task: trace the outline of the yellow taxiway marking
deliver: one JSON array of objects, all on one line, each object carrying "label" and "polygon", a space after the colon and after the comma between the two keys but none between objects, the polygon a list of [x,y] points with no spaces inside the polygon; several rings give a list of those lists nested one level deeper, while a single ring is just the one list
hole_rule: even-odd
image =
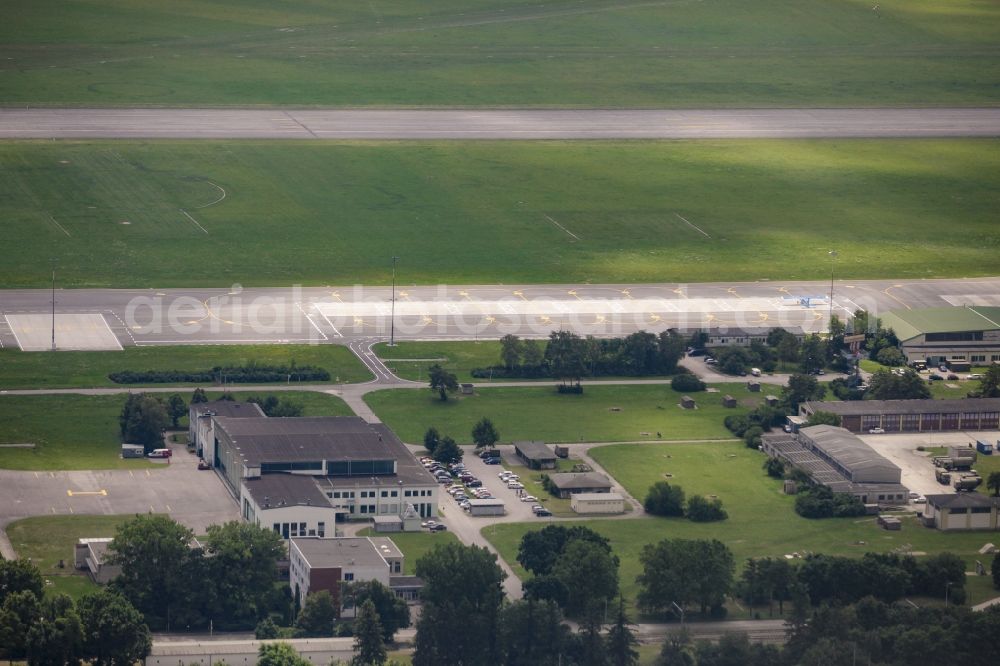
[{"label": "yellow taxiway marking", "polygon": [[50,509],[51,513],[55,514],[56,513],[56,509],[54,507],[50,507]]},{"label": "yellow taxiway marking", "polygon": [[759,312],[759,316],[761,321],[766,321],[769,317],[768,313],[764,312]]},{"label": "yellow taxiway marking", "polygon": [[777,288],[778,291],[783,293],[788,294],[790,293],[786,287],[782,286]]},{"label": "yellow taxiway marking", "polygon": [[129,474],[131,478],[134,478],[134,475],[132,470],[129,470]]},{"label": "yellow taxiway marking", "polygon": [[71,514],[75,514],[75,512],[71,505],[69,508],[69,510]]},{"label": "yellow taxiway marking", "polygon": [[496,322],[496,318],[492,316],[488,316],[484,318],[486,319],[484,320],[488,322],[488,324],[492,324]]},{"label": "yellow taxiway marking", "polygon": [[147,477],[151,476],[150,471],[147,469],[146,468],[145,473]]},{"label": "yellow taxiway marking", "polygon": [[331,292],[331,296],[336,299],[340,302],[343,302],[339,292],[333,291],[335,292]]},{"label": "yellow taxiway marking", "polygon": [[567,293],[577,299],[580,300],[576,290],[568,290]]},{"label": "yellow taxiway marking", "polygon": [[470,299],[469,291],[465,290],[460,290],[458,293],[460,296],[468,300]]},{"label": "yellow taxiway marking", "polygon": [[168,512],[171,512],[172,510],[169,504],[165,505],[165,506]]},{"label": "yellow taxiway marking", "polygon": [[816,320],[822,319],[823,317],[822,313],[818,312],[813,312],[814,318]]},{"label": "yellow taxiway marking", "polygon": [[625,289],[620,291],[627,298],[631,299],[632,297],[630,293],[630,289]]},{"label": "yellow taxiway marking", "polygon": [[527,300],[523,293],[523,291],[519,290],[515,290],[514,292],[513,290],[513,295],[517,296],[523,300]]},{"label": "yellow taxiway marking", "polygon": [[650,312],[649,317],[652,322],[655,322],[663,320],[661,316]]},{"label": "yellow taxiway marking", "polygon": [[739,296],[735,288],[731,287],[727,289],[727,292],[733,295],[734,297],[739,298]]},{"label": "yellow taxiway marking", "polygon": [[409,300],[409,294],[408,292],[404,290],[399,292],[399,297]]},{"label": "yellow taxiway marking", "polygon": [[672,292],[677,294],[687,299],[687,295],[684,289],[683,289],[679,287],[678,288],[672,289]]},{"label": "yellow taxiway marking", "polygon": [[107,492],[105,488],[98,491],[74,491],[67,489],[67,495],[71,497],[78,496],[92,496],[94,495],[107,496]]},{"label": "yellow taxiway marking", "polygon": [[154,509],[153,505],[150,505],[150,513],[155,513],[155,509]]},{"label": "yellow taxiway marking", "polygon": [[898,297],[890,293],[889,290],[895,288],[901,288],[905,285],[899,284],[895,284],[891,286],[884,289],[883,292],[885,294],[902,305],[908,310],[912,309],[911,306]]},{"label": "yellow taxiway marking", "polygon": [[37,471],[33,473],[35,474],[34,475],[36,479],[39,478],[39,475]]},{"label": "yellow taxiway marking", "polygon": [[539,320],[544,323],[548,323],[552,321],[550,317],[546,315],[543,315],[539,317]]},{"label": "yellow taxiway marking", "polygon": [[428,324],[433,324],[434,320],[429,316],[424,315],[422,318],[423,323]]}]

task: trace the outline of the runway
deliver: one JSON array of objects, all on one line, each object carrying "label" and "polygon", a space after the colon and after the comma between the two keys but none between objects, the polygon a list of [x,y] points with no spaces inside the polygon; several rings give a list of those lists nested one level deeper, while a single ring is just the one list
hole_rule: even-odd
[{"label": "runway", "polygon": [[675,139],[943,137],[1000,137],[1000,108],[760,109],[708,110],[410,110],[228,109],[17,109],[0,109],[0,139],[54,138],[83,139],[330,139],[334,140],[535,139]]},{"label": "runway", "polygon": [[[545,285],[397,286],[394,297],[389,287],[320,287],[134,290],[56,290],[56,315],[99,315],[122,346],[197,344],[350,344],[391,335],[398,339],[497,339],[507,334],[541,338],[558,329],[583,335],[618,336],[641,330],[657,333],[671,328],[728,330],[779,326],[812,332],[826,330],[831,312],[844,319],[859,308],[877,314],[896,309],[969,305],[1000,305],[1000,277],[908,281],[835,280],[831,306],[829,281],[619,285]],[[0,290],[0,346],[19,348],[18,322],[30,321],[38,329],[52,307],[49,290]],[[71,340],[72,331],[59,329],[59,340]],[[57,317],[58,322],[74,321],[71,317]],[[49,339],[36,329],[35,337]]]}]

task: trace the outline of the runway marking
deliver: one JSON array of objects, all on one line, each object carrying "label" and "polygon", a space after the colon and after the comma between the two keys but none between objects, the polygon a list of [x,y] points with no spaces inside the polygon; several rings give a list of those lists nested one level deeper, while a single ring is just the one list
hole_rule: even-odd
[{"label": "runway marking", "polygon": [[706,237],[711,239],[711,236],[703,230],[679,214],[675,212],[674,215],[684,222],[691,228],[697,231]]},{"label": "runway marking", "polygon": [[338,330],[336,326],[334,326],[327,315],[320,309],[315,307],[315,304],[314,307],[326,321],[331,328],[336,334],[339,337],[344,338],[343,334]]},{"label": "runway marking", "polygon": [[546,219],[547,219],[560,229],[570,236],[576,240],[581,240],[577,235],[570,231],[565,227],[553,218],[547,214],[543,214]]},{"label": "runway marking", "polygon": [[335,291],[330,293],[332,297],[337,299],[337,301],[342,302],[344,302],[343,301],[339,293]]},{"label": "runway marking", "polygon": [[210,233],[201,225],[188,213],[183,209],[178,210],[185,216],[193,223],[202,231],[207,235]]},{"label": "runway marking", "polygon": [[67,494],[69,497],[80,496],[107,496],[107,492],[105,488],[98,491],[73,491],[67,488]]},{"label": "runway marking", "polygon": [[469,292],[466,290],[461,290],[458,292],[459,296],[460,296],[468,300],[472,300],[470,298]]},{"label": "runway marking", "polygon": [[671,291],[683,297],[684,298],[688,298],[687,294],[684,289],[683,289],[679,287],[677,288],[671,290]]},{"label": "runway marking", "polygon": [[912,309],[908,304],[901,299],[894,295],[889,292],[890,289],[897,288],[901,288],[905,285],[897,284],[886,288],[882,290],[884,294],[888,296],[902,305],[908,310]]},{"label": "runway marking", "polygon": [[631,300],[632,298],[630,291],[630,289],[625,289],[620,292],[627,298]]},{"label": "runway marking", "polygon": [[577,300],[581,300],[579,296],[578,295],[576,290],[568,290],[568,295],[570,295],[577,299]]},{"label": "runway marking", "polygon": [[115,342],[119,349],[119,350],[123,350],[123,347],[118,339],[117,335],[115,335],[104,316],[100,316],[101,321],[104,325],[110,335]]},{"label": "runway marking", "polygon": [[151,476],[150,471],[151,470],[147,469],[145,471],[146,476],[149,477]]},{"label": "runway marking", "polygon": [[50,213],[47,217],[68,237],[72,235],[63,227]]},{"label": "runway marking", "polygon": [[203,181],[217,188],[222,192],[222,196],[216,200],[204,205],[197,206],[196,209],[200,209],[215,205],[221,202],[226,198],[227,194],[224,188],[213,182],[208,180]]},{"label": "runway marking", "polygon": [[172,510],[169,504],[166,504],[165,506],[167,511],[169,512],[173,511]]},{"label": "runway marking", "polygon": [[330,339],[319,328],[312,319],[299,302],[296,302],[296,306],[303,314],[309,322],[322,337],[324,341]]},{"label": "runway marking", "polygon": [[405,291],[406,290],[401,290],[399,293],[399,297],[404,299],[409,300],[409,292]]},{"label": "runway marking", "polygon": [[513,290],[513,295],[517,296],[523,300],[529,300],[524,296],[523,291],[519,290],[515,290],[514,292]]}]

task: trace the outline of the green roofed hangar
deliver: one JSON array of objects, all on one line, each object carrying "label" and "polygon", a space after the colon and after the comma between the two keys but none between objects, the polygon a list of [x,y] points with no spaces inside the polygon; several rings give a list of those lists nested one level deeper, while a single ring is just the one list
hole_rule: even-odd
[{"label": "green roofed hangar", "polygon": [[1000,307],[964,306],[954,306],[891,311],[881,318],[883,327],[894,331],[900,342],[900,346],[909,363],[924,361],[929,365],[946,364],[956,370],[967,370],[970,366],[1000,363]]}]

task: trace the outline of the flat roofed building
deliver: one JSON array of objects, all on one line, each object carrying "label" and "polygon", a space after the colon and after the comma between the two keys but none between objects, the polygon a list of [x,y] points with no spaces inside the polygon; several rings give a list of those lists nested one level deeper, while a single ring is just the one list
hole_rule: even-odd
[{"label": "flat roofed building", "polygon": [[625,511],[623,495],[612,492],[606,493],[579,493],[571,495],[571,509],[575,512],[581,514],[621,514]]},{"label": "flat roofed building", "polygon": [[222,400],[200,403],[192,403],[189,408],[189,442],[193,443],[197,454],[213,466],[215,462],[215,452],[214,417],[218,416],[233,418],[260,418],[265,416],[259,405],[255,403]]},{"label": "flat roofed building", "polygon": [[279,473],[244,480],[241,486],[241,514],[244,520],[265,527],[271,527],[285,539],[310,536],[317,537],[334,536],[337,511],[312,477]]},{"label": "flat roofed building", "polygon": [[926,526],[946,531],[959,530],[1000,530],[1000,499],[971,492],[962,492],[953,494],[928,495],[923,514],[923,521]]},{"label": "flat roofed building", "polygon": [[[680,332],[687,337],[699,331],[707,335],[705,348],[715,348],[729,346],[741,346],[748,347],[754,342],[766,343],[768,335],[778,327],[768,327],[719,327],[699,329],[685,329]],[[789,333],[801,340],[806,336],[805,331],[800,327],[782,327]]]},{"label": "flat roofed building", "polygon": [[514,450],[517,457],[523,461],[525,465],[532,469],[554,469],[556,466],[556,457],[554,453],[544,442],[538,441],[522,441],[514,443]]},{"label": "flat roofed building", "polygon": [[909,490],[900,483],[901,470],[855,436],[843,429],[825,425],[804,427],[797,433],[767,433],[762,437],[761,448],[765,453],[807,473],[814,483],[828,487],[833,492],[851,494],[866,504],[889,506],[906,504]]},{"label": "flat roofed building", "polygon": [[385,537],[347,537],[329,539],[309,538],[292,538],[289,543],[289,575],[293,593],[303,607],[308,594],[324,590],[329,592],[339,606],[341,583],[346,583],[376,580],[390,588],[390,576],[403,573],[403,556],[392,540]]},{"label": "flat roofed building", "polygon": [[842,427],[852,432],[863,433],[875,428],[881,428],[886,432],[926,432],[968,430],[995,430],[1000,428],[1000,398],[966,398],[962,399],[923,400],[865,400],[834,402],[811,401],[800,404],[799,415],[807,418],[818,411],[830,412],[840,417]]},{"label": "flat roofed building", "polygon": [[566,499],[577,493],[607,493],[611,491],[612,485],[608,478],[600,474],[592,472],[584,473],[557,473],[549,476],[552,485],[557,489],[557,493],[560,498]]},{"label": "flat roofed building", "polygon": [[894,331],[900,341],[900,345],[909,362],[926,361],[933,365],[954,362],[982,365],[1000,361],[1000,307],[969,306],[952,306],[891,311],[881,317],[883,327]]},{"label": "flat roofed building", "polygon": [[79,538],[75,546],[74,563],[76,569],[85,571],[94,582],[100,584],[106,584],[121,574],[121,566],[107,563],[108,547],[113,538]]}]

